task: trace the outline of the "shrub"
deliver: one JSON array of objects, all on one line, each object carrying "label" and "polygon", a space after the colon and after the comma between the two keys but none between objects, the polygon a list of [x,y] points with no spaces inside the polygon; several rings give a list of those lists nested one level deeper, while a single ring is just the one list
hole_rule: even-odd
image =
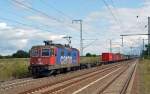
[{"label": "shrub", "polygon": [[12,79],[16,78],[20,78],[25,77],[29,75],[28,70],[28,59],[20,58],[22,59],[17,58],[17,59],[12,58],[10,59],[0,59],[0,81]]}]

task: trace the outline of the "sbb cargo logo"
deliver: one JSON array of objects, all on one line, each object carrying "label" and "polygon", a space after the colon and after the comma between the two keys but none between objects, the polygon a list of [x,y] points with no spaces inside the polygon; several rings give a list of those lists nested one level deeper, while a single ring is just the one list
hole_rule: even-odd
[{"label": "sbb cargo logo", "polygon": [[60,60],[61,64],[71,64],[72,62],[72,57],[70,56],[61,56]]}]

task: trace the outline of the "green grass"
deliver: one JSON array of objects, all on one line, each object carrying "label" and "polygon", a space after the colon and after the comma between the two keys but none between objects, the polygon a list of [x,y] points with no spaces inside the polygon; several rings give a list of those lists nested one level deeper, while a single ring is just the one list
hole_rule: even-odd
[{"label": "green grass", "polygon": [[145,60],[141,60],[138,67],[139,68],[140,80],[140,94],[150,94],[150,60],[146,59]]},{"label": "green grass", "polygon": [[80,57],[80,63],[88,63],[99,62],[100,61],[100,57],[98,56],[96,57]]},{"label": "green grass", "polygon": [[[23,58],[10,58],[8,59],[0,59],[0,81],[3,81],[17,78],[21,78],[29,75],[28,68],[29,63],[29,59]],[[99,57],[81,57],[80,59],[80,63],[90,63],[94,62],[99,61]]]},{"label": "green grass", "polygon": [[27,59],[25,59],[21,58],[23,59],[19,58],[21,59],[17,58],[14,58],[10,59],[0,59],[0,81],[3,81],[12,79],[16,78],[20,78],[24,77],[28,75],[28,61],[30,60]]}]

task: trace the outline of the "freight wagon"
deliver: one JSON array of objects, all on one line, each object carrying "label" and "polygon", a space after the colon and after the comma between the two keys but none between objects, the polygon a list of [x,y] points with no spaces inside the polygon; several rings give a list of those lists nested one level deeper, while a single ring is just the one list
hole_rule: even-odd
[{"label": "freight wagon", "polygon": [[105,52],[107,53],[102,53],[102,62],[105,64],[111,63],[118,62],[125,60],[128,60],[129,59],[128,56],[118,53],[109,53]]}]

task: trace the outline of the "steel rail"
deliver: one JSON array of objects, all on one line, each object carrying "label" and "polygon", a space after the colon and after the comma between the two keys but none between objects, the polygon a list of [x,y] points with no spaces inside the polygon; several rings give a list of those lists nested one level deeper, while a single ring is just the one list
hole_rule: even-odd
[{"label": "steel rail", "polygon": [[[38,91],[43,89],[63,82],[62,82],[67,81],[83,76],[84,75],[85,76],[85,75],[89,75],[88,77],[91,77],[99,73],[105,72],[107,70],[113,69],[114,67],[118,67],[121,66],[122,64],[111,66],[110,68],[99,69],[100,72],[97,72],[97,70],[85,74],[78,75],[67,79],[63,79],[57,82],[51,83],[46,85],[41,86],[24,92],[22,92],[18,94],[29,94],[39,90]],[[44,94],[50,93],[49,92],[53,92],[56,91],[58,88],[56,88],[50,91],[46,92]],[[86,76],[85,78],[82,79],[80,79],[77,81],[76,82],[81,81],[81,80],[84,80],[84,79],[87,78]],[[94,72],[96,72],[95,74]],[[68,86],[68,83],[67,86]],[[91,74],[91,75],[90,74]],[[71,83],[72,84],[72,83]],[[66,86],[66,85],[65,85]],[[61,87],[62,88],[62,87]]]}]

